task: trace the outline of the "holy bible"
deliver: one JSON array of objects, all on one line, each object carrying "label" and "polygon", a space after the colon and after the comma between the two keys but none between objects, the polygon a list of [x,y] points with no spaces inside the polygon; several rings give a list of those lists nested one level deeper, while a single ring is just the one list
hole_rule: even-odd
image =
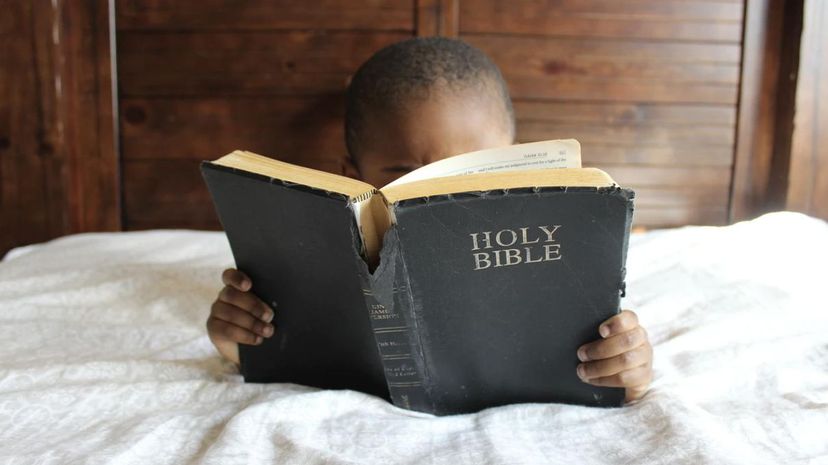
[{"label": "holy bible", "polygon": [[623,403],[624,389],[590,386],[576,376],[578,346],[599,338],[598,324],[617,313],[625,286],[625,262],[635,193],[618,186],[607,173],[595,168],[581,168],[579,143],[569,139],[517,145],[450,157],[421,168],[380,189],[357,180],[294,165],[240,150],[214,160],[200,164],[238,267],[252,278],[252,292],[275,309],[275,334],[257,346],[240,344],[240,370],[246,382],[289,382],[325,388],[357,390],[384,397],[400,407],[439,415],[475,412],[488,407],[524,402],[557,402],[597,406],[618,406]]}]

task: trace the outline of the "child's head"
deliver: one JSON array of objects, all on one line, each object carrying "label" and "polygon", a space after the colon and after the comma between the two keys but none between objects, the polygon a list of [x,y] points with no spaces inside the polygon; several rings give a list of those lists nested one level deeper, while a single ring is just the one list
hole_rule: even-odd
[{"label": "child's head", "polygon": [[411,39],[391,45],[379,51],[361,66],[353,78],[348,89],[345,127],[347,148],[363,180],[376,186],[381,186],[416,168],[449,156],[513,143],[515,130],[513,110],[507,87],[497,66],[481,51],[460,40],[440,37]]}]

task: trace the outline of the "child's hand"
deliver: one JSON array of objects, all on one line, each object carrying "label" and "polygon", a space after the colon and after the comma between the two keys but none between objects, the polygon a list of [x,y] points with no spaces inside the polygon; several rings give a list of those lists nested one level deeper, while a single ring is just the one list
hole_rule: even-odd
[{"label": "child's hand", "polygon": [[626,388],[626,400],[631,401],[639,398],[645,393],[652,378],[652,361],[653,351],[646,331],[639,325],[636,314],[629,310],[625,310],[600,324],[599,331],[602,339],[585,344],[578,349],[577,356],[583,362],[577,366],[577,374],[583,381],[597,386],[620,387]]},{"label": "child's hand", "polygon": [[211,312],[206,323],[209,337],[221,355],[239,365],[238,343],[257,345],[261,343],[264,337],[271,337],[274,332],[274,326],[270,323],[274,315],[273,310],[250,291],[253,282],[242,272],[233,268],[224,270],[222,274],[222,280],[225,286],[219,293],[217,300],[211,305]]}]

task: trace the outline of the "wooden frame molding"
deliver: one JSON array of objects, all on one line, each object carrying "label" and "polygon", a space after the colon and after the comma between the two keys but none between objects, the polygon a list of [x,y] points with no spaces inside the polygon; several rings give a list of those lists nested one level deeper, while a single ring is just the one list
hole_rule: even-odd
[{"label": "wooden frame molding", "polygon": [[796,106],[792,139],[790,173],[786,205],[788,209],[800,211],[823,218],[828,219],[828,6],[824,0],[806,0],[796,96]]},{"label": "wooden frame molding", "polygon": [[457,37],[459,32],[459,0],[417,0],[416,5],[416,17],[415,32],[417,36],[440,36]]},{"label": "wooden frame molding", "polygon": [[61,94],[58,101],[61,111],[58,116],[63,127],[62,147],[67,164],[68,231],[72,232],[99,231],[115,231],[121,229],[119,153],[117,145],[117,106],[114,58],[114,0],[101,0],[93,2],[77,2],[65,0],[57,2],[59,16],[56,24],[61,40],[56,46],[61,59],[57,71],[61,84]]}]

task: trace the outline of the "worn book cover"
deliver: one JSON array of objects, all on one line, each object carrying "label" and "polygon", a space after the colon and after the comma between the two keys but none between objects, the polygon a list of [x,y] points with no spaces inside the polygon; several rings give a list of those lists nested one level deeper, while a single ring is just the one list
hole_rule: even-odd
[{"label": "worn book cover", "polygon": [[252,276],[254,293],[267,302],[276,302],[276,334],[259,346],[240,346],[241,370],[247,382],[292,382],[327,388],[351,388],[388,398],[401,407],[440,415],[472,412],[494,406],[522,402],[559,402],[612,407],[623,403],[624,389],[595,387],[582,382],[576,375],[578,346],[598,338],[598,324],[617,313],[624,288],[624,266],[632,213],[633,192],[619,187],[605,172],[580,167],[579,147],[575,141],[548,141],[450,158],[418,170],[381,189],[329,174],[319,175],[310,170],[241,154],[201,165],[239,268]]}]

